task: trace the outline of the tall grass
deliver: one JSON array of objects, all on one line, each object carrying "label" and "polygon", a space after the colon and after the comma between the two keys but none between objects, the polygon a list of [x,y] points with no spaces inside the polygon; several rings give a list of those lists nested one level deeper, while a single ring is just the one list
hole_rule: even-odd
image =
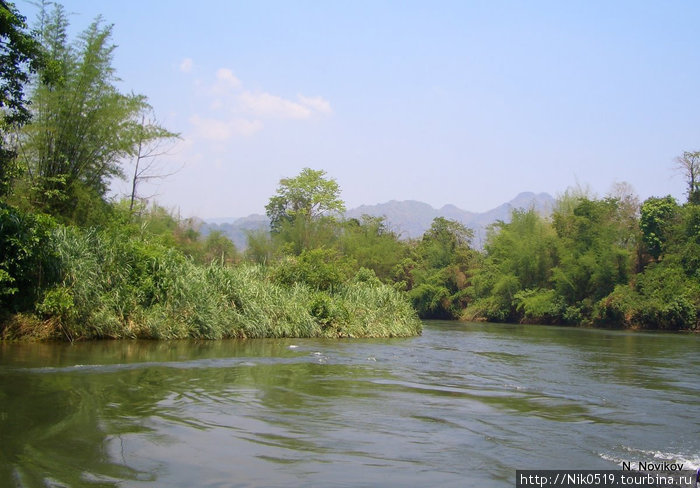
[{"label": "tall grass", "polygon": [[347,312],[345,319],[326,329],[326,335],[334,335],[350,337],[397,337],[417,335],[421,333],[422,325],[406,296],[402,294],[392,287],[376,282],[355,282],[343,286],[333,297],[339,307],[343,307]]},{"label": "tall grass", "polygon": [[275,273],[261,264],[242,264],[232,267],[214,263],[208,266],[197,265],[176,250],[116,231],[86,231],[71,227],[58,227],[54,237],[61,273],[58,282],[44,292],[36,308],[41,317],[55,326],[55,335],[71,340],[101,338],[146,338],[169,339],[192,338],[216,339],[234,337],[376,337],[416,335],[420,333],[421,325],[407,300],[391,287],[377,282],[355,281],[342,286],[334,292],[320,291],[302,283],[281,283],[272,278]]}]

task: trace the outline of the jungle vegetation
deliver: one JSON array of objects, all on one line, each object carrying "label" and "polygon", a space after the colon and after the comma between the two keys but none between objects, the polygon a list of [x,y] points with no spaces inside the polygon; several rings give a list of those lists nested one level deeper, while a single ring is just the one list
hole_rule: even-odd
[{"label": "jungle vegetation", "polygon": [[137,197],[139,166],[131,167],[132,196],[116,202],[107,195],[112,178],[127,178],[126,165],[140,162],[150,154],[145,148],[179,136],[156,124],[145,96],[120,93],[112,65],[111,27],[97,19],[74,41],[67,37],[68,18],[60,5],[42,6],[37,31],[31,31],[13,3],[0,3],[0,108],[0,334],[4,339],[23,338],[76,340],[98,338],[350,337],[407,336],[421,333],[420,318],[430,318],[664,329],[697,329],[700,303],[700,152],[684,152],[676,162],[688,181],[687,202],[680,203],[670,196],[649,198],[641,204],[625,184],[601,199],[577,190],[561,195],[552,214],[544,217],[531,209],[514,210],[510,220],[492,225],[483,250],[472,247],[473,232],[456,221],[437,217],[421,238],[405,240],[381,218],[344,219],[339,185],[322,170],[304,168],[298,175],[282,179],[266,208],[271,224],[270,232],[250,232],[247,247],[242,253],[220,232],[201,236],[195,221],[178,219],[172,212]]},{"label": "jungle vegetation", "polygon": [[[268,207],[279,216],[279,230],[303,228],[302,234],[290,232],[289,250],[309,250],[298,258],[259,263],[244,258],[224,235],[214,232],[202,238],[191,220],[182,221],[163,208],[142,202],[136,193],[154,144],[178,136],[155,123],[145,96],[119,92],[112,63],[111,27],[96,19],[76,41],[68,39],[68,19],[61,5],[42,3],[36,31],[31,31],[12,3],[2,2],[1,103],[3,109],[0,196],[0,329],[3,338],[31,337],[41,339],[144,338],[196,338],[312,336],[335,337],[407,336],[421,333],[421,323],[405,297],[366,268],[344,268],[326,260],[335,256],[334,251],[310,248],[307,242],[326,226],[326,212],[342,209],[337,186],[331,180],[307,194],[302,174],[300,188],[283,181]],[[131,161],[132,197],[117,203],[107,196],[110,180],[127,177],[125,169]],[[311,180],[318,180],[321,173],[309,172]]]}]

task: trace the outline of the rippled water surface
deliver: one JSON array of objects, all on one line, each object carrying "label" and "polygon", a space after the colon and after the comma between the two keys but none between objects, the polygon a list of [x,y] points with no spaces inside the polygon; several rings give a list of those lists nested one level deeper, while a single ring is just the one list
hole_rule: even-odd
[{"label": "rippled water surface", "polygon": [[357,486],[447,486],[514,487],[515,469],[617,469],[622,461],[678,460],[695,469],[700,466],[700,335],[656,334],[530,326],[428,322],[422,336],[412,339],[333,341],[295,339],[204,342],[109,342],[74,344],[0,344],[0,486],[239,487]]}]

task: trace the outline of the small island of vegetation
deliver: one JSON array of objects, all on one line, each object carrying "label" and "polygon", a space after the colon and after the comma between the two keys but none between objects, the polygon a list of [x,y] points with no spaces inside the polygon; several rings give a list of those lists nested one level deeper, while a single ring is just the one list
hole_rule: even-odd
[{"label": "small island of vegetation", "polygon": [[[305,168],[297,176],[283,179],[266,208],[271,230],[248,233],[248,246],[242,253],[219,231],[202,235],[192,219],[183,220],[138,196],[139,183],[157,176],[149,163],[158,153],[158,144],[179,137],[156,123],[145,96],[120,93],[112,65],[111,28],[96,20],[75,43],[67,39],[67,17],[59,4],[51,11],[41,8],[38,31],[31,33],[13,4],[0,3],[3,24],[0,81],[0,333],[3,339],[185,338],[270,337],[394,337],[421,334],[421,318],[430,318],[678,330],[698,329],[700,312],[700,152],[685,152],[677,160],[688,181],[688,201],[681,205],[671,196],[640,201],[624,183],[602,199],[581,191],[569,191],[559,198],[550,215],[540,215],[533,209],[514,209],[509,221],[491,225],[483,250],[473,247],[473,232],[457,221],[438,217],[420,239],[401,239],[382,217],[343,218],[344,207],[338,184],[323,171]],[[107,197],[111,179],[126,176],[128,164],[132,194],[121,202]]]}]

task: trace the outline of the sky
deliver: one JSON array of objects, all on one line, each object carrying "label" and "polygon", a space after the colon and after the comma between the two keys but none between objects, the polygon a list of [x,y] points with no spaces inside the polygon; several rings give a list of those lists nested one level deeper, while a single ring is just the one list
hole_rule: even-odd
[{"label": "sky", "polygon": [[[141,191],[184,217],[221,218],[261,213],[282,178],[295,176],[305,167],[324,170],[339,183],[347,208],[396,200],[421,200],[437,208],[449,203],[473,212],[489,210],[525,191],[561,194],[569,187],[582,186],[603,197],[617,181],[630,183],[641,199],[670,194],[685,202],[685,180],[674,168],[674,157],[700,149],[700,1],[679,1],[560,1],[381,1],[299,1],[63,0],[75,37],[99,15],[113,27],[114,63],[122,91],[146,95],[160,124],[182,136],[158,162],[170,176]],[[25,0],[15,2],[31,24],[37,9]],[[126,191],[126,183],[113,186],[116,193]]]}]

